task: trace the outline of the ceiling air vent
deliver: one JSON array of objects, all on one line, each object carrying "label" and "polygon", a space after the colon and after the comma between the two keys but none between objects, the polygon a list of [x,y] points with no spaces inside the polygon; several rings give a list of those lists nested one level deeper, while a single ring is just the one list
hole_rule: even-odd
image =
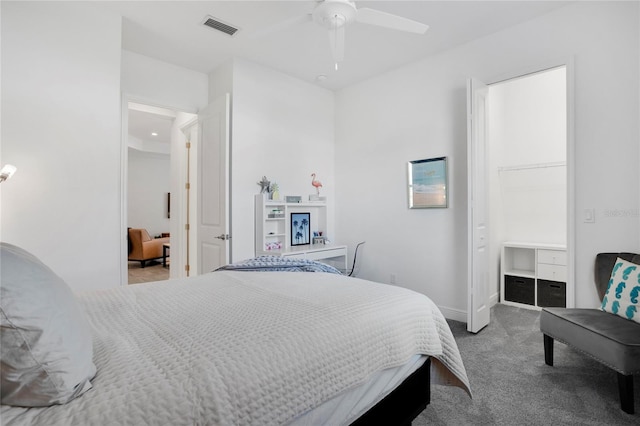
[{"label": "ceiling air vent", "polygon": [[210,28],[224,33],[232,37],[239,29],[232,26],[222,22],[218,19],[211,16],[207,16],[202,23],[206,26]]}]

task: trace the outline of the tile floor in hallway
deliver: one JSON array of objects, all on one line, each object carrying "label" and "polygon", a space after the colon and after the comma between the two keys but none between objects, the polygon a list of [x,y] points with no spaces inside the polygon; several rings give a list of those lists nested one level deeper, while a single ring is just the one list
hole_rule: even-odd
[{"label": "tile floor in hallway", "polygon": [[151,261],[147,261],[145,268],[141,268],[140,262],[134,262],[130,261],[128,264],[128,283],[131,284],[145,283],[146,282],[168,280],[169,278],[169,264],[166,268],[162,266],[162,262]]}]

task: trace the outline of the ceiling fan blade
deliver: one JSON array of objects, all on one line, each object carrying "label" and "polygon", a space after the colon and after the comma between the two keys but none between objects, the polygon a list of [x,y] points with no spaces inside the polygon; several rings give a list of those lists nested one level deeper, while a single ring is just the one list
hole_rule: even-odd
[{"label": "ceiling fan blade", "polygon": [[336,28],[328,30],[332,54],[337,70],[337,64],[343,61],[344,57],[345,37],[345,26]]},{"label": "ceiling fan blade", "polygon": [[384,27],[395,30],[420,34],[424,34],[428,30],[429,26],[425,24],[402,17],[377,10],[366,8],[357,9],[356,21],[360,23]]},{"label": "ceiling fan blade", "polygon": [[277,23],[250,33],[250,38],[259,38],[264,37],[296,25],[312,21],[312,14],[306,14],[304,15],[296,16]]}]

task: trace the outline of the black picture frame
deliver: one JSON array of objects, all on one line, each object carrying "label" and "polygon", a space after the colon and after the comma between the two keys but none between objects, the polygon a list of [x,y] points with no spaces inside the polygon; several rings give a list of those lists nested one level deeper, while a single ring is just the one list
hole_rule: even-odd
[{"label": "black picture frame", "polygon": [[311,244],[310,231],[311,224],[310,217],[310,213],[306,212],[292,212],[290,216],[291,242],[291,246],[298,246]]}]

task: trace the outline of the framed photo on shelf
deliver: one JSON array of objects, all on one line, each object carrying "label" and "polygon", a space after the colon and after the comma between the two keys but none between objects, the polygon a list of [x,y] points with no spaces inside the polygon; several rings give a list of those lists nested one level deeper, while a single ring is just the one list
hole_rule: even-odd
[{"label": "framed photo on shelf", "polygon": [[311,243],[310,234],[310,213],[291,213],[291,246],[306,245]]},{"label": "framed photo on shelf", "polygon": [[408,200],[410,209],[425,208],[444,208],[448,207],[447,157],[439,157],[437,158],[425,159],[408,162]]}]

